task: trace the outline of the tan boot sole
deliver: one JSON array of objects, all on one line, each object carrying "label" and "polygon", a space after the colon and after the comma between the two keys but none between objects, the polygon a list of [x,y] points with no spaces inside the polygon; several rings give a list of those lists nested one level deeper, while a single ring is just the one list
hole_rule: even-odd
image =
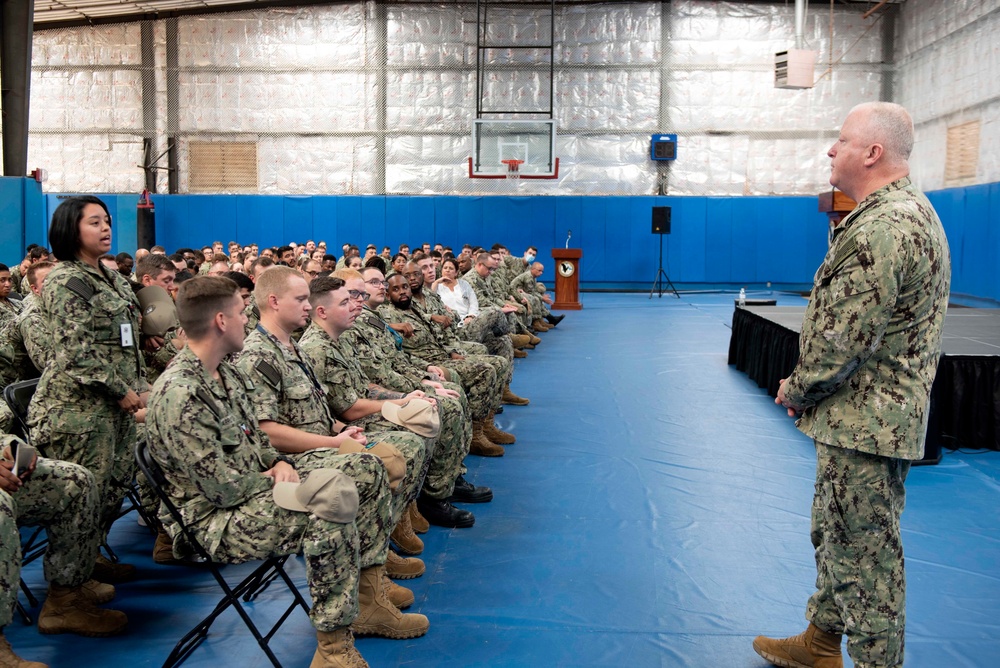
[{"label": "tan boot sole", "polygon": [[430,624],[426,620],[423,626],[412,629],[405,630],[382,624],[366,625],[362,625],[352,624],[350,627],[355,636],[371,636],[371,635],[393,639],[407,639],[420,637],[427,633]]}]

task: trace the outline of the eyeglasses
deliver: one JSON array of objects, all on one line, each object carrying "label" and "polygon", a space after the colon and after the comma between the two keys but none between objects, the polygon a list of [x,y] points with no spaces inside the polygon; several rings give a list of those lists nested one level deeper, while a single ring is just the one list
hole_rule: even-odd
[{"label": "eyeglasses", "polygon": [[365,292],[356,290],[349,290],[348,293],[350,299],[355,300],[367,301],[370,296],[369,292]]},{"label": "eyeglasses", "polygon": [[382,287],[387,285],[387,281],[379,279],[370,279],[364,283],[373,287],[373,288],[377,288]]},{"label": "eyeglasses", "polygon": [[315,271],[304,271],[303,273],[313,277],[315,277],[321,272]]}]

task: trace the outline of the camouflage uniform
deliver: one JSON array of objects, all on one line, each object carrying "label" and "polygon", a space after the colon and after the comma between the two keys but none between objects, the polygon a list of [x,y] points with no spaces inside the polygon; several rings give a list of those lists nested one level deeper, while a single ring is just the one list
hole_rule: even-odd
[{"label": "camouflage uniform", "polygon": [[434,328],[446,346],[457,346],[462,350],[464,355],[490,355],[490,362],[493,366],[498,378],[507,386],[511,382],[513,370],[513,347],[510,337],[505,335],[496,336],[491,330],[480,328],[483,334],[482,338],[471,336],[462,336],[462,328],[458,327],[456,315],[447,308],[439,296],[434,291],[424,292],[422,300],[416,298],[412,299],[412,307],[427,315],[441,315],[451,319],[450,327],[445,328],[427,317],[428,324]]},{"label": "camouflage uniform", "polygon": [[[363,374],[352,352],[333,339],[321,328],[311,324],[306,330],[300,345],[311,363],[317,378],[323,386],[327,406],[331,414],[338,418],[360,398],[368,398],[368,380]],[[393,519],[401,518],[406,506],[416,498],[424,481],[435,446],[435,438],[424,438],[385,419],[380,411],[347,423],[364,429],[370,445],[384,440],[397,448],[406,460],[406,474],[393,493]]]},{"label": "camouflage uniform", "polygon": [[933,207],[906,177],[883,187],[863,200],[835,230],[832,246],[816,274],[812,294],[804,317],[798,364],[784,387],[787,403],[805,408],[797,427],[816,441],[817,475],[812,514],[812,541],[816,548],[817,590],[810,599],[806,616],[823,631],[848,635],[848,650],[856,666],[897,666],[903,663],[905,616],[905,576],[899,521],[905,502],[904,483],[911,460],[922,458],[930,392],[939,360],[941,334],[949,292],[950,260],[946,238]]},{"label": "camouflage uniform", "polygon": [[[358,353],[343,334],[334,342],[321,328],[312,325],[302,339],[302,348],[314,362],[317,374],[327,389],[330,408],[335,414],[341,414],[361,398],[373,398],[369,389],[371,381],[362,369]],[[413,439],[424,440],[427,444],[426,463],[421,477],[422,487],[414,490],[413,497],[422,489],[436,498],[445,498],[451,495],[455,480],[462,472],[462,462],[468,451],[469,444],[463,440],[461,428],[455,429],[455,421],[445,425],[444,408],[439,400],[439,415],[442,421],[442,430],[435,445],[433,439],[421,439],[418,435],[408,432]],[[365,428],[371,441],[386,440],[399,447],[397,440],[401,428],[383,417],[381,411],[354,421],[350,423]],[[389,398],[399,398],[407,392],[384,388],[399,396]],[[384,431],[391,432],[385,435],[376,435]],[[405,478],[399,488],[407,484]],[[407,479],[411,475],[408,466]],[[444,490],[450,490],[443,496]]]},{"label": "camouflage uniform", "polygon": [[13,357],[13,362],[17,381],[38,377],[53,354],[50,337],[38,299],[27,300],[23,310],[4,330],[1,336],[10,347]]},{"label": "camouflage uniform", "polygon": [[255,298],[255,294],[251,293],[249,301],[244,310],[244,313],[248,319],[245,329],[245,334],[248,335],[255,330],[260,320],[260,311]]},{"label": "camouflage uniform", "polygon": [[[96,268],[79,261],[61,262],[48,274],[44,286],[41,305],[47,328],[52,333],[50,344],[53,355],[43,372],[29,409],[29,423],[32,442],[43,444],[47,456],[77,463],[88,468],[95,476],[101,501],[100,528],[105,533],[115,519],[126,489],[134,477],[135,465],[132,451],[135,440],[135,420],[117,404],[131,390],[142,395],[148,388],[139,341],[139,304],[126,279],[102,266]],[[131,345],[122,345],[124,326],[131,328]]]},{"label": "camouflage uniform", "polygon": [[535,318],[543,318],[551,314],[546,304],[542,301],[537,282],[529,269],[517,275],[511,282],[511,289],[519,298],[523,297],[528,299],[533,314]]},{"label": "camouflage uniform", "polygon": [[[506,304],[506,289],[498,291],[492,276],[482,278],[473,267],[463,277],[470,285],[475,293],[481,310],[489,307],[500,309]],[[521,312],[525,310],[523,305],[518,305],[519,312],[507,314],[511,333],[521,333],[526,331],[526,323],[522,322]]]},{"label": "camouflage uniform", "polygon": [[[391,330],[379,314],[366,306],[351,328],[341,336],[354,351],[365,375],[372,381],[388,389],[406,393],[421,390],[435,395],[439,403],[442,431],[439,440],[447,442],[462,442],[464,451],[468,451],[472,436],[471,413],[466,393],[460,385],[443,381],[442,386],[459,394],[457,398],[440,395],[422,382],[429,377],[425,370],[429,363],[422,361],[416,362],[402,350],[402,337]],[[431,486],[432,482],[426,481],[425,487]]]},{"label": "camouflage uniform", "polygon": [[[48,541],[44,562],[44,575],[48,582],[67,587],[77,587],[89,579],[98,553],[98,515],[99,499],[94,478],[84,467],[67,462],[39,457],[34,472],[14,494],[0,489],[0,630],[10,622],[18,588],[21,565],[21,539],[18,526],[45,526]],[[7,446],[15,437],[7,435],[0,438],[0,449]]]},{"label": "camouflage uniform", "polygon": [[0,299],[0,327],[2,327],[15,318],[22,311],[23,306],[20,300],[11,299]]},{"label": "camouflage uniform", "polygon": [[467,393],[474,420],[484,419],[499,407],[504,387],[487,356],[471,355],[461,360],[455,360],[450,357],[451,352],[462,354],[462,350],[456,344],[446,347],[436,336],[428,317],[413,309],[399,309],[387,302],[380,307],[380,314],[386,321],[411,324],[415,330],[413,336],[403,339],[403,347],[431,363],[457,372]]},{"label": "camouflage uniform", "polygon": [[[329,631],[350,624],[358,614],[358,567],[378,560],[377,550],[358,539],[361,529],[354,523],[341,524],[323,520],[313,514],[290,511],[275,505],[272,494],[273,479],[262,474],[276,464],[279,456],[257,424],[248,393],[254,390],[249,380],[233,366],[224,362],[218,368],[219,380],[207,374],[201,362],[186,346],[157,382],[151,394],[147,422],[152,456],[165,472],[167,489],[186,523],[213,557],[221,561],[238,562],[287,554],[303,554],[312,601],[311,620],[319,631]],[[364,468],[371,476],[371,485],[357,484],[361,507],[370,508],[378,503],[378,494],[388,487],[383,468],[372,455],[353,455],[354,460],[368,464]],[[176,536],[180,530],[166,513],[161,517],[169,533]],[[315,456],[318,467],[331,463]],[[175,553],[184,550],[175,540]],[[304,479],[308,472],[299,470]]]},{"label": "camouflage uniform", "polygon": [[424,290],[424,301],[414,300],[414,304],[426,313],[437,315],[444,315],[452,319],[452,323],[448,330],[450,334],[464,342],[483,346],[482,351],[466,348],[469,354],[488,354],[500,357],[508,362],[502,374],[507,385],[512,379],[514,352],[513,345],[509,335],[511,328],[507,315],[498,309],[491,307],[482,308],[477,316],[471,322],[459,327],[460,318],[448,309],[437,292]]},{"label": "camouflage uniform", "polygon": [[[334,421],[327,407],[323,389],[297,345],[293,341],[294,350],[289,350],[260,326],[245,340],[244,350],[236,365],[250,378],[255,388],[250,396],[257,421],[269,420],[315,434],[328,436],[333,434]],[[385,560],[389,534],[396,521],[392,514],[392,500],[381,459],[359,454],[337,454],[335,450],[324,449],[288,454],[300,472],[326,467],[341,470],[355,480],[361,500],[356,521],[361,549],[361,568],[383,564]]]}]

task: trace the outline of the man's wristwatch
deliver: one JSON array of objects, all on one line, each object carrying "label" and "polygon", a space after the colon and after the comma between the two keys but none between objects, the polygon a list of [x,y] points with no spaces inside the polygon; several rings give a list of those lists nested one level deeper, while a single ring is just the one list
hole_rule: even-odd
[{"label": "man's wristwatch", "polygon": [[294,469],[296,468],[294,461],[290,458],[284,455],[280,455],[276,457],[275,462],[282,462],[286,463]]}]

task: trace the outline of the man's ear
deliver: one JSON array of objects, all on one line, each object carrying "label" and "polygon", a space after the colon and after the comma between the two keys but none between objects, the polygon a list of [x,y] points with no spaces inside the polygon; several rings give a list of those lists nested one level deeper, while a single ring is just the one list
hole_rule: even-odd
[{"label": "man's ear", "polygon": [[882,145],[877,143],[871,145],[868,147],[864,162],[865,167],[870,167],[876,164],[884,154],[884,149]]}]

